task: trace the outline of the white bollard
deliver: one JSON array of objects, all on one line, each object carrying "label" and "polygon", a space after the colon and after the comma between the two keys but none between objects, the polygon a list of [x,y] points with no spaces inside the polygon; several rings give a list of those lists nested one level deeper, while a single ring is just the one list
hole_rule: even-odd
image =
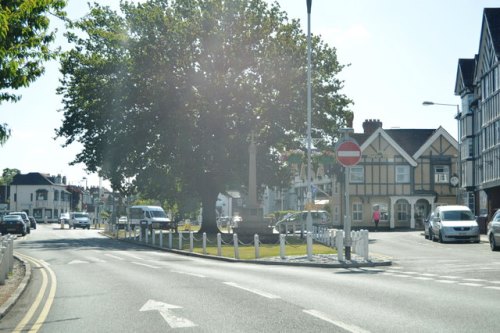
[{"label": "white bollard", "polygon": [[142,233],[143,235],[142,229],[139,229],[139,242],[143,243],[142,242]]},{"label": "white bollard", "polygon": [[146,227],[145,232],[145,243],[148,244],[149,242],[149,231]]},{"label": "white bollard", "polygon": [[312,256],[313,252],[312,248],[313,242],[312,237],[312,233],[308,232],[306,237],[307,241],[307,257],[309,261],[312,261]]},{"label": "white bollard", "polygon": [[172,230],[170,230],[169,235],[169,239],[168,248],[171,249],[173,248],[173,235]]},{"label": "white bollard", "polygon": [[182,232],[178,232],[179,242],[179,250],[182,250],[183,246],[182,242],[183,242],[182,236]]},{"label": "white bollard", "polygon": [[369,260],[369,232],[368,230],[364,230],[363,233],[363,241],[364,247],[363,256],[365,260]]},{"label": "white bollard", "polygon": [[203,234],[203,241],[202,239],[203,247],[203,254],[205,254],[206,256],[207,252],[206,246],[207,240],[207,236],[205,231]]},{"label": "white bollard", "polygon": [[344,234],[343,230],[337,230],[335,237],[335,245],[337,249],[338,255],[338,261],[344,261],[344,248],[343,242],[344,238]]},{"label": "white bollard", "polygon": [[217,235],[217,256],[221,256],[222,255],[221,251],[222,252],[221,248],[222,244],[221,235],[219,232]]},{"label": "white bollard", "polygon": [[260,256],[259,242],[259,238],[258,234],[255,234],[254,237],[254,241],[255,255],[255,259],[258,259]]},{"label": "white bollard", "polygon": [[164,230],[160,229],[159,240],[159,244],[160,248],[163,248],[163,231]]},{"label": "white bollard", "polygon": [[235,259],[239,259],[239,254],[238,237],[236,233],[234,234],[233,235],[233,239],[234,251],[234,255]]},{"label": "white bollard", "polygon": [[190,245],[189,246],[189,251],[192,252],[193,252],[194,246],[194,238],[193,233],[194,232],[190,231],[189,236]]},{"label": "white bollard", "polygon": [[285,259],[286,258],[285,247],[286,243],[285,245],[286,235],[284,234],[280,234],[280,257],[281,259]]},{"label": "white bollard", "polygon": [[154,229],[152,229],[152,244],[154,247],[155,243],[156,233]]}]

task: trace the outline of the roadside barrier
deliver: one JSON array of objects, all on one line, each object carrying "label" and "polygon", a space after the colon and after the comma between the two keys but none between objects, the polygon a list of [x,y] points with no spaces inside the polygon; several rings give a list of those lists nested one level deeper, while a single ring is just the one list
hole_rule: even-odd
[{"label": "roadside barrier", "polygon": [[[313,233],[305,233],[306,253],[309,261],[313,261],[313,241],[318,242],[330,247],[337,249],[337,256],[339,261],[344,261],[344,252],[345,238],[344,231],[339,229],[315,228]],[[222,256],[222,246],[233,246],[234,256],[235,260],[240,258],[239,246],[253,246],[255,253],[255,259],[260,259],[260,249],[261,245],[259,235],[255,234],[253,238],[253,242],[247,244],[240,241],[237,233],[232,234],[232,239],[223,238],[221,233],[217,233],[216,244],[217,248],[216,253],[217,256]],[[360,230],[358,231],[351,231],[351,248],[352,252],[369,261],[369,234],[367,230]],[[207,247],[207,243],[213,243],[208,238],[206,233],[202,233],[202,238],[196,239],[194,231],[185,232],[177,231],[178,247],[179,250],[184,250],[184,241],[189,242],[188,252],[194,252],[194,242],[202,243],[202,254],[208,254]],[[130,240],[142,242],[163,248],[164,244],[164,237],[165,233],[161,229],[157,235],[154,231],[151,234],[148,232],[143,233],[139,231],[138,235],[134,229],[128,236]],[[291,245],[286,240],[289,235],[280,233],[278,241],[280,247],[279,252],[280,259],[286,259],[286,247]],[[173,249],[174,245],[174,232],[169,230],[167,249]],[[125,231],[125,239],[128,235]]]},{"label": "roadside barrier", "polygon": [[6,280],[8,276],[13,270],[14,261],[13,252],[14,245],[13,242],[17,237],[9,234],[0,238],[0,285],[4,285]]}]

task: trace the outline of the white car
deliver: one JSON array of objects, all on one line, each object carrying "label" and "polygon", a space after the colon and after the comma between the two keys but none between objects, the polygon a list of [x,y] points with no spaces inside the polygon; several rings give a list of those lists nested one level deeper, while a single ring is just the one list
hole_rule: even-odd
[{"label": "white car", "polygon": [[500,210],[497,210],[497,211],[493,216],[491,220],[488,224],[487,232],[490,245],[492,251],[496,251],[500,250]]},{"label": "white car", "polygon": [[70,228],[76,229],[77,228],[90,229],[90,218],[87,212],[73,212],[71,214],[70,212],[70,217],[69,224]]},{"label": "white car", "polygon": [[429,231],[429,238],[434,241],[439,239],[439,242],[454,241],[472,241],[478,243],[480,242],[480,231],[474,215],[467,206],[455,205],[446,205],[444,206],[440,206],[435,209],[433,219]]}]

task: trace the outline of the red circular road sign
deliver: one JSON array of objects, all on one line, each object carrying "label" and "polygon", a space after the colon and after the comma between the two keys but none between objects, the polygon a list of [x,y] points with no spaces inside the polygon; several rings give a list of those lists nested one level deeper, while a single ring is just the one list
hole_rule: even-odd
[{"label": "red circular road sign", "polygon": [[361,148],[355,141],[349,140],[340,143],[337,148],[337,161],[345,167],[353,166],[359,163],[361,159]]}]

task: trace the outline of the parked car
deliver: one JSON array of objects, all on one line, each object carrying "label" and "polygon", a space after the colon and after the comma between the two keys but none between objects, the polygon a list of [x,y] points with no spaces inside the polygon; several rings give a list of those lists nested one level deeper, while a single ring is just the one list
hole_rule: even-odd
[{"label": "parked car", "polygon": [[30,221],[27,213],[25,212],[10,212],[9,215],[17,215],[21,216],[23,220],[26,225],[26,233],[28,233],[29,234],[31,230],[30,225]]},{"label": "parked car", "polygon": [[[275,228],[278,232],[283,233],[287,231],[307,231],[307,226],[306,224],[308,211],[303,211],[301,212],[295,213],[285,216],[285,218],[279,221],[275,224]],[[330,215],[327,211],[321,210],[311,210],[312,223],[313,227],[321,227],[332,228],[333,226],[332,221]]]},{"label": "parked car", "polygon": [[25,236],[27,232],[27,225],[23,219],[20,215],[16,215],[13,214],[9,215],[4,215],[0,221],[0,231],[2,235],[8,234],[9,233],[16,234],[20,234],[23,236]]},{"label": "parked car", "polygon": [[492,251],[496,251],[500,250],[500,209],[496,211],[496,212],[493,216],[487,227],[487,233],[490,245]]},{"label": "parked car", "polygon": [[76,229],[77,228],[90,229],[90,218],[87,212],[71,212],[70,215],[69,224],[70,228]]},{"label": "parked car", "polygon": [[480,231],[474,215],[467,206],[455,205],[438,206],[434,211],[434,214],[429,231],[431,240],[439,240],[439,242],[452,241],[472,241],[478,243],[480,242]]},{"label": "parked car", "polygon": [[30,223],[30,229],[37,229],[37,223],[36,219],[32,216],[28,216]]}]

